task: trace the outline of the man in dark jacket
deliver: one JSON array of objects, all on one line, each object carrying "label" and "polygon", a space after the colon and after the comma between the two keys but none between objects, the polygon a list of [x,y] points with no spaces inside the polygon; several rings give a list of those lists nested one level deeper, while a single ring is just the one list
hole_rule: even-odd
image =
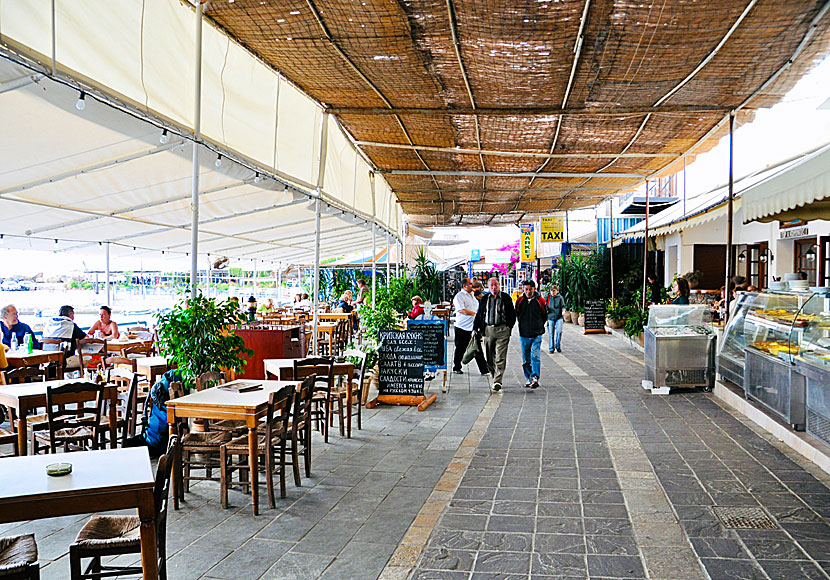
[{"label": "man in dark jacket", "polygon": [[488,366],[493,379],[493,391],[501,390],[511,332],[516,320],[516,315],[513,303],[509,295],[501,291],[499,280],[493,277],[488,280],[488,287],[489,293],[484,295],[481,299],[475,321],[474,328],[483,334],[485,351]]},{"label": "man in dark jacket", "polygon": [[533,389],[537,388],[540,374],[540,349],[547,319],[547,309],[545,300],[536,292],[536,286],[534,280],[526,280],[523,285],[523,293],[518,299],[515,306],[519,329],[523,362],[522,366],[527,382],[525,386]]},{"label": "man in dark jacket", "polygon": [[559,293],[558,286],[554,285],[551,289],[550,293],[546,301],[547,321],[547,325],[549,336],[549,353],[553,353],[554,349],[561,353],[561,338],[564,322],[563,313],[565,306],[564,299]]}]

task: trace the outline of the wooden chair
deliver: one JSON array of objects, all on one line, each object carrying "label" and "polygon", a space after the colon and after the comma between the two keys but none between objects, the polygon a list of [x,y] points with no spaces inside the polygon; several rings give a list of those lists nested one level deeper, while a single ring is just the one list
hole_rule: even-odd
[{"label": "wooden chair", "polygon": [[40,580],[37,545],[33,534],[0,537],[0,580]]},{"label": "wooden chair", "polygon": [[48,374],[45,368],[40,365],[34,365],[30,366],[25,366],[8,369],[3,372],[6,384],[18,384],[30,382],[44,382],[48,379]]},{"label": "wooden chair", "polygon": [[[340,402],[340,397],[332,394],[335,376],[332,359],[322,357],[294,360],[294,379],[298,380],[314,375],[314,389],[312,401],[310,421],[316,422],[318,430],[324,435],[324,442],[328,443],[330,409],[333,402]],[[341,435],[343,430],[341,410],[340,416],[341,424]]]},{"label": "wooden chair", "polygon": [[[275,509],[273,476],[278,470],[280,478],[280,498],[286,497],[285,469],[286,433],[287,433],[295,388],[290,385],[270,394],[265,422],[258,434],[257,450],[250,449],[247,435],[236,437],[220,448],[221,477],[221,504],[223,508],[228,508],[228,490],[231,485],[241,485],[246,490],[249,486],[244,475],[249,468],[249,455],[255,452],[261,462],[260,468],[264,470],[269,498],[269,507]],[[233,471],[240,472],[240,481],[236,483],[232,480]],[[279,458],[275,455],[279,449]]]},{"label": "wooden chair", "polygon": [[[90,370],[94,370],[101,366],[108,355],[107,346],[107,341],[103,339],[85,338],[77,341],[77,352],[79,360],[79,366],[82,372],[85,376]],[[95,352],[88,350],[84,353],[84,347],[91,345],[101,345],[101,348]]]},{"label": "wooden chair", "polygon": [[50,350],[46,345],[52,345],[55,350],[60,350],[62,353],[60,364],[50,363],[47,368],[47,373],[50,378],[60,378],[64,376],[66,371],[66,361],[71,351],[71,341],[53,338],[42,338],[41,342],[44,346],[44,350]]},{"label": "wooden chair", "polygon": [[[122,447],[128,438],[136,434],[138,411],[138,385],[140,375],[127,369],[116,367],[107,370],[107,382],[118,386],[119,391],[118,398],[118,408],[116,412],[117,420],[116,427],[119,432],[119,437]],[[103,445],[109,430],[109,415],[102,415],[101,426],[101,441]]]},{"label": "wooden chair", "polygon": [[[70,383],[56,387],[48,387],[46,391],[46,411],[48,432],[32,428],[31,437],[32,454],[36,454],[42,449],[48,448],[49,452],[56,453],[59,445],[67,452],[79,449],[98,449],[98,445],[103,403],[104,385],[86,382]],[[90,402],[94,402],[94,408],[85,405]]]},{"label": "wooden chair", "polygon": [[151,356],[153,346],[153,342],[149,341],[138,344],[129,345],[119,349],[120,356],[126,358],[135,359],[147,357]]},{"label": "wooden chair", "polygon": [[[0,445],[12,445],[12,452],[11,456],[15,456],[19,455],[18,442],[18,438],[16,433],[8,431],[4,429],[0,429]],[[0,455],[1,458],[4,455]],[[0,578],[2,578],[1,574]]]},{"label": "wooden chair", "polygon": [[[102,565],[102,557],[141,553],[140,534],[141,521],[137,515],[105,515],[92,517],[78,533],[74,542],[69,548],[71,580],[97,580],[101,578],[130,575],[141,575],[143,571],[141,566],[120,566]],[[169,440],[166,454],[159,458],[154,490],[159,579],[166,580],[166,524],[172,465],[178,438],[174,435]],[[85,571],[82,566],[83,559],[91,559]]]},{"label": "wooden chair", "polygon": [[[358,410],[348,409],[348,411],[352,416],[357,415],[357,426],[358,430],[362,429],[362,409],[364,393],[364,379],[366,375],[368,357],[364,352],[358,371],[357,376],[353,378],[352,389],[352,407],[356,406]],[[347,435],[351,436],[351,432]]]}]

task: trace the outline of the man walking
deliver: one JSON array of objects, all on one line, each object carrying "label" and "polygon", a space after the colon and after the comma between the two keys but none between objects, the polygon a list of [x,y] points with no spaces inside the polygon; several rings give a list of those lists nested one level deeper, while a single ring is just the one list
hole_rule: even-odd
[{"label": "man walking", "polygon": [[[471,340],[476,316],[479,306],[479,301],[472,295],[473,283],[469,278],[463,278],[461,290],[453,297],[453,304],[456,312],[455,331],[455,347],[453,365],[453,372],[457,374],[463,374],[461,366],[463,356]],[[477,350],[475,360],[482,375],[487,374],[489,370],[483,354],[481,350]]]},{"label": "man walking", "polygon": [[545,300],[536,292],[536,283],[528,278],[523,285],[523,293],[516,302],[516,314],[519,326],[520,341],[522,349],[523,369],[527,382],[524,387],[534,389],[539,386],[540,366],[540,351],[542,336],[545,332],[546,314],[547,309]]},{"label": "man walking", "polygon": [[488,280],[488,293],[481,299],[473,328],[483,333],[486,358],[489,369],[493,379],[493,391],[501,391],[511,331],[516,321],[516,315],[513,303],[509,295],[501,291],[499,280],[493,277]]},{"label": "man walking", "polygon": [[563,297],[559,293],[558,286],[554,285],[546,301],[547,324],[549,343],[549,353],[557,352],[561,353],[561,337],[564,323],[563,312],[565,305]]}]

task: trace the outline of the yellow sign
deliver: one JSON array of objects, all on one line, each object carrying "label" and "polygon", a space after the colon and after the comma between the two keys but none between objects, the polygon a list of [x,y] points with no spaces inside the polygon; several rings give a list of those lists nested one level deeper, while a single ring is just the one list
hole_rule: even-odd
[{"label": "yellow sign", "polygon": [[562,216],[549,216],[540,218],[540,226],[541,242],[564,242],[564,220]]},{"label": "yellow sign", "polygon": [[534,224],[523,224],[519,226],[521,230],[520,253],[520,261],[524,263],[527,262],[534,262],[536,258],[536,254],[534,228]]}]

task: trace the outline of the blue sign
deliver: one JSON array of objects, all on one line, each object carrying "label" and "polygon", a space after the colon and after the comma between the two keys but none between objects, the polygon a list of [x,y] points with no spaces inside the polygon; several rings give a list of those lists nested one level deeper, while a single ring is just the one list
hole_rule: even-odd
[{"label": "blue sign", "polygon": [[423,355],[425,370],[430,372],[434,372],[438,369],[447,369],[447,358],[446,321],[439,319],[417,319],[407,321],[407,330],[418,330],[423,332]]},{"label": "blue sign", "polygon": [[481,258],[480,249],[475,249],[471,250],[471,261],[479,261]]}]

